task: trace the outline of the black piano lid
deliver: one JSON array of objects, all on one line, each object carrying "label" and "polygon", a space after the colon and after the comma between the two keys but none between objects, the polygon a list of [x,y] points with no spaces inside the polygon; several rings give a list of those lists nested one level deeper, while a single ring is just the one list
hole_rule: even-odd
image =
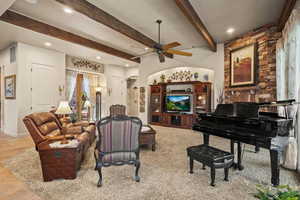
[{"label": "black piano lid", "polygon": [[229,104],[218,104],[216,109],[213,115],[218,116],[228,116],[244,118],[257,118],[259,114],[259,104],[250,102],[235,102],[237,103]]}]

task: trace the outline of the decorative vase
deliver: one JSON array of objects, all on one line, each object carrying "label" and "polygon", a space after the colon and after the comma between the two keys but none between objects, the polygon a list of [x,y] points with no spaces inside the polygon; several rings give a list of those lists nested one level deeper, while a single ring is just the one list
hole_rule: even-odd
[{"label": "decorative vase", "polygon": [[165,75],[163,73],[160,77],[161,81],[161,83],[164,83],[165,81]]},{"label": "decorative vase", "polygon": [[199,74],[200,73],[196,72],[194,74],[194,78],[197,82],[198,77],[199,79]]}]

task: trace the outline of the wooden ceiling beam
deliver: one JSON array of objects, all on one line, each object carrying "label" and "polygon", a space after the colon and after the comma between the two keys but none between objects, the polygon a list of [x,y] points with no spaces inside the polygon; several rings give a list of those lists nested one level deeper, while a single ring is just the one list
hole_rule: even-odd
[{"label": "wooden ceiling beam", "polygon": [[[152,48],[158,43],[155,41],[128,25],[96,6],[89,2],[85,0],[54,0],[76,11],[89,18],[110,28],[136,41],[148,47]],[[173,58],[173,54],[166,54],[167,57],[172,58]]]},{"label": "wooden ceiling beam", "polygon": [[190,0],[174,0],[179,8],[188,19],[190,22],[196,29],[201,35],[205,40],[209,46],[212,51],[216,52],[217,50],[216,43],[211,35],[208,31],[201,19],[189,1]]},{"label": "wooden ceiling beam", "polygon": [[0,17],[0,21],[6,22],[11,24],[37,32],[43,34],[63,40],[93,49],[115,56],[135,62],[140,63],[140,58],[132,59],[136,55],[132,55],[125,52],[121,51],[100,43],[80,36],[63,30],[47,24],[28,17],[9,10],[8,10]]},{"label": "wooden ceiling beam", "polygon": [[281,31],[284,29],[285,25],[291,14],[291,13],[295,6],[297,0],[286,0],[284,6],[284,7],[281,13],[280,17],[278,21],[278,30]]}]

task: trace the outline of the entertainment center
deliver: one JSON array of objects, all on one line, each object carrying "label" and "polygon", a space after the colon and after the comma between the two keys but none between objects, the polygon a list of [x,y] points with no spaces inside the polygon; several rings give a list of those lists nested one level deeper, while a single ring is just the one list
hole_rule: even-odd
[{"label": "entertainment center", "polygon": [[150,124],[154,125],[158,125],[171,127],[184,128],[191,129],[193,122],[196,117],[196,113],[203,112],[211,112],[211,82],[189,81],[184,82],[180,82],[160,83],[156,85],[150,85]]}]

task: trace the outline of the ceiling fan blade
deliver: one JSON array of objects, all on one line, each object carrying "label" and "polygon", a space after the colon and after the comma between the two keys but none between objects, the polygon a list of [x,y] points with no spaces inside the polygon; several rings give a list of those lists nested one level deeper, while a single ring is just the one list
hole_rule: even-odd
[{"label": "ceiling fan blade", "polygon": [[192,53],[185,52],[171,49],[166,50],[167,53],[176,54],[177,55],[188,56],[192,56]]},{"label": "ceiling fan blade", "polygon": [[163,51],[164,50],[168,50],[168,49],[177,47],[181,45],[179,42],[172,42],[174,43],[170,43],[162,46]]},{"label": "ceiling fan blade", "polygon": [[149,55],[154,52],[156,51],[153,49],[152,50],[145,53],[131,58],[133,60],[137,58],[139,58],[149,54]]},{"label": "ceiling fan blade", "polygon": [[160,62],[163,63],[165,62],[165,57],[162,53],[158,53],[159,59]]}]

